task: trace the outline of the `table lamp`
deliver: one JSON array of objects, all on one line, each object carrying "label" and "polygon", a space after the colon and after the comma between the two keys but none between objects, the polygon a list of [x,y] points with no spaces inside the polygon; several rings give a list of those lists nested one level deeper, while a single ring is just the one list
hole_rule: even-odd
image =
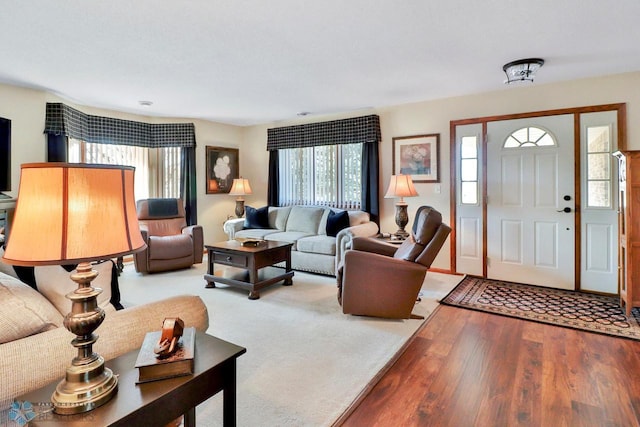
[{"label": "table lamp", "polygon": [[229,194],[230,195],[238,196],[236,202],[235,213],[238,218],[242,217],[244,213],[244,200],[243,196],[252,194],[252,192],[248,179],[244,179],[242,177],[234,179]]},{"label": "table lamp", "polygon": [[404,197],[412,197],[419,196],[414,186],[410,175],[399,174],[391,176],[387,192],[384,197],[387,198],[395,198],[399,197],[400,199],[396,204],[396,209],[395,222],[399,228],[394,235],[396,239],[403,240],[407,238],[409,234],[404,230],[409,220],[407,210],[407,204],[404,200]]},{"label": "table lamp", "polygon": [[116,394],[118,381],[112,371],[104,366],[104,359],[91,348],[99,337],[93,333],[105,319],[105,311],[97,305],[97,297],[103,290],[91,287],[91,282],[98,274],[91,266],[90,261],[114,258],[142,250],[145,246],[138,225],[134,195],[134,167],[123,166],[57,163],[22,164],[18,198],[11,230],[3,260],[9,264],[31,266],[79,264],[70,278],[79,285],[76,290],[66,295],[71,301],[71,311],[64,319],[64,327],[77,336],[70,342],[79,351],[67,369],[65,377],[57,386],[52,396],[54,411],[59,414],[75,414],[89,411],[109,401]]}]

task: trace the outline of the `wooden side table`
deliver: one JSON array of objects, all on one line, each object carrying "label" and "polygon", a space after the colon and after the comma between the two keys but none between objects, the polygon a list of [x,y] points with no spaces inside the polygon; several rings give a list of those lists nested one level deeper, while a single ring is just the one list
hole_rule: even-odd
[{"label": "wooden side table", "polygon": [[[244,348],[198,331],[196,338],[193,375],[179,377],[140,384],[136,384],[138,373],[134,366],[138,353],[138,349],[105,363],[111,370],[118,375],[118,391],[114,398],[102,406],[86,413],[70,415],[60,415],[49,412],[43,413],[30,422],[29,426],[67,426],[87,427],[87,425],[104,426],[163,426],[184,414],[184,427],[196,427],[195,406],[221,391],[223,392],[223,426],[236,426],[236,359],[247,351]],[[19,397],[16,401],[28,401],[37,408],[47,405],[58,381],[45,387]]]}]

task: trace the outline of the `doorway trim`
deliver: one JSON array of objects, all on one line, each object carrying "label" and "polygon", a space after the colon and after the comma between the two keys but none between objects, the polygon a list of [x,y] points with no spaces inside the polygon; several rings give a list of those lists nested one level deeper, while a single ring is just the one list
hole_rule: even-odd
[{"label": "doorway trim", "polygon": [[575,199],[576,212],[575,217],[575,286],[576,290],[580,282],[581,266],[581,219],[580,208],[581,204],[580,171],[580,143],[581,139],[580,126],[580,114],[613,111],[617,111],[617,130],[618,150],[626,150],[627,146],[626,127],[627,118],[626,113],[626,103],[616,103],[590,106],[548,110],[456,120],[450,121],[450,222],[451,226],[450,241],[450,264],[452,273],[457,273],[457,180],[456,135],[457,126],[477,124],[481,124],[482,128],[481,142],[482,156],[481,169],[482,181],[482,242],[483,276],[487,278],[487,207],[486,203],[487,187],[487,126],[489,122],[528,118],[573,114],[574,118],[574,150],[576,166],[574,171]]}]

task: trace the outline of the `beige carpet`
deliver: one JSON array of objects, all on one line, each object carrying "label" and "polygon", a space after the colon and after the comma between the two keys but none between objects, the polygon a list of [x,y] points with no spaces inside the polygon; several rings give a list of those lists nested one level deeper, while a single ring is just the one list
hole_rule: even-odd
[{"label": "beige carpet", "polygon": [[[293,286],[285,287],[277,284],[262,291],[260,300],[248,300],[246,291],[220,285],[215,289],[205,289],[203,275],[206,268],[204,264],[186,270],[143,276],[135,272],[133,265],[127,265],[120,279],[123,305],[137,305],[177,294],[195,294],[201,296],[210,311],[210,327],[208,333],[247,348],[247,353],[238,359],[237,417],[239,426],[329,426],[342,414],[376,375],[409,339],[424,321],[418,320],[386,320],[344,315],[336,301],[335,278],[296,272]],[[428,316],[462,277],[428,273],[421,302],[417,303],[414,313]],[[215,396],[197,407],[198,426],[221,426],[222,396]]]}]

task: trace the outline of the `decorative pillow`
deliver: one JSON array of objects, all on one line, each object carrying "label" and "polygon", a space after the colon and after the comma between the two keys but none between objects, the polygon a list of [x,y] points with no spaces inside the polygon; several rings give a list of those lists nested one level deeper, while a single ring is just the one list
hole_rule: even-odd
[{"label": "decorative pillow", "polygon": [[[70,273],[64,267],[56,265],[35,267],[35,275],[38,291],[47,298],[52,305],[61,313],[66,314],[71,310],[71,302],[65,295],[76,290],[78,286],[70,277]],[[102,292],[98,297],[98,305],[104,309],[109,307],[111,296],[111,287],[112,261],[100,263],[91,266],[100,274],[91,283],[92,288],[102,288]]]},{"label": "decorative pillow", "polygon": [[285,231],[296,231],[314,235],[319,233],[321,221],[325,213],[325,208],[319,207],[293,206],[291,210],[286,224]]},{"label": "decorative pillow", "polygon": [[248,206],[246,206],[245,210],[246,214],[245,218],[244,227],[245,229],[252,228],[257,228],[261,229],[270,228],[269,221],[268,210],[268,206],[263,207],[258,209]]},{"label": "decorative pillow", "polygon": [[330,210],[327,219],[326,230],[326,234],[329,236],[335,237],[341,230],[350,226],[348,211],[337,212]]},{"label": "decorative pillow", "polygon": [[0,344],[12,341],[60,327],[63,321],[63,317],[46,298],[27,285],[8,275],[0,273],[0,311]]}]

